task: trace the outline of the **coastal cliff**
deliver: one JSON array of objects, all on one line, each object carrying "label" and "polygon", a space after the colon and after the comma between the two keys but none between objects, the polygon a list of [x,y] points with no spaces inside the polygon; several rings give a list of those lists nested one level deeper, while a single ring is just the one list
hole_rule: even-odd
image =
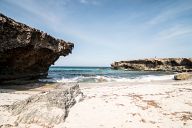
[{"label": "coastal cliff", "polygon": [[4,15],[0,13],[0,83],[12,80],[25,80],[36,79],[47,76],[49,67],[61,56],[66,56],[70,53],[71,53],[74,46],[74,44],[73,43],[62,41],[64,40],[57,39],[39,30],[30,27],[24,24],[20,23],[17,22],[12,19],[7,17]]},{"label": "coastal cliff", "polygon": [[136,70],[141,71],[139,70],[146,71],[165,71],[182,72],[188,72],[192,71],[192,58],[152,58],[150,59],[141,59],[137,60],[123,61],[115,62],[111,64],[111,67],[114,69],[119,69],[132,70]]}]

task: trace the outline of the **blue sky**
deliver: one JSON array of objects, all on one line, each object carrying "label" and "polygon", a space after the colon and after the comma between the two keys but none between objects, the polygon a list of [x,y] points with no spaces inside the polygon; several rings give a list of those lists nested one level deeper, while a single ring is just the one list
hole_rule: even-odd
[{"label": "blue sky", "polygon": [[0,0],[0,12],[18,21],[46,32],[54,37],[73,42],[75,46],[73,53],[66,57],[61,57],[54,65],[75,66],[109,66],[113,61],[144,58],[161,57],[192,57],[192,0],[45,0]]}]

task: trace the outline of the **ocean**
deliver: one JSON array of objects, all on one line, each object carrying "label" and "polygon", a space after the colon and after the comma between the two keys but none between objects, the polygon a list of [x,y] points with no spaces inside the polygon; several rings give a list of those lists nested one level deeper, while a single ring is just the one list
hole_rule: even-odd
[{"label": "ocean", "polygon": [[116,70],[112,69],[109,67],[69,67],[53,66],[49,68],[49,70],[48,75],[46,79],[40,79],[40,81],[53,82],[61,82],[65,83],[70,82],[87,83],[91,83],[110,82],[137,82],[135,81],[143,82],[150,81],[165,80],[169,80],[173,79],[174,74],[169,72],[151,71],[136,71]]}]

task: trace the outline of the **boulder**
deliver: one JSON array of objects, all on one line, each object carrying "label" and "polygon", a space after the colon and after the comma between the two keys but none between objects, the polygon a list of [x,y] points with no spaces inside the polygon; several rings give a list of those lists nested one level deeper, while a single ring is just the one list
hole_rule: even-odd
[{"label": "boulder", "polygon": [[36,79],[47,76],[49,67],[61,56],[66,56],[70,53],[71,53],[74,46],[74,44],[73,43],[62,41],[64,40],[57,39],[41,31],[30,27],[24,24],[17,22],[12,19],[7,17],[4,15],[0,13],[0,83],[1,83],[13,80],[26,80]]},{"label": "boulder", "polygon": [[188,73],[181,73],[174,75],[174,80],[184,80],[191,79],[192,78],[192,74]]},{"label": "boulder", "polygon": [[16,116],[15,124],[34,124],[45,127],[52,127],[56,124],[58,124],[64,122],[67,117],[71,107],[77,102],[78,102],[83,99],[83,94],[80,89],[78,84],[67,87],[63,87],[46,92],[48,91],[46,91],[39,94],[34,95],[22,101],[18,101],[14,103],[11,105],[6,106],[6,109],[13,115],[11,116]]}]

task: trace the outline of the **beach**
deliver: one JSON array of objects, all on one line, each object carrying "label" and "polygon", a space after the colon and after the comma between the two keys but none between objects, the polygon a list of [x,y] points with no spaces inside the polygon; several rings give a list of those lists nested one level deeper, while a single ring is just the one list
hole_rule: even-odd
[{"label": "beach", "polygon": [[192,1],[188,0],[171,0],[167,1],[143,0],[134,1],[128,0],[121,1],[99,0],[54,0],[40,1],[31,0],[26,1],[22,0],[0,0],[0,128],[192,128],[192,49],[191,51],[192,29],[191,19],[192,11]]},{"label": "beach", "polygon": [[83,84],[79,86],[83,87],[81,89],[85,96],[85,99],[81,102],[75,105],[70,111],[69,115],[64,124],[58,125],[58,127],[64,126],[68,128],[107,128],[156,128],[191,128],[192,126],[192,87],[192,79],[187,81],[164,81],[139,83],[104,83],[87,85]]},{"label": "beach", "polygon": [[[171,128],[169,127],[178,128],[192,128],[192,85],[192,80],[179,81],[169,80],[160,80],[162,81],[134,82],[113,82],[91,83],[81,83],[79,84],[81,92],[83,93],[83,98],[77,101],[75,105],[70,108],[68,115],[64,122],[52,125],[50,127],[61,128],[128,128],[135,128],[139,127],[146,128]],[[1,89],[0,98],[1,107],[0,108],[0,124],[3,127],[48,127],[31,123],[18,124],[14,124],[17,116],[13,116],[3,107],[12,104],[16,101],[23,100],[27,98],[32,95],[35,95],[43,91],[54,90],[54,86],[50,86],[46,86],[33,89],[14,91],[9,91],[9,89]],[[2,124],[12,124],[10,125],[4,125]]]}]

